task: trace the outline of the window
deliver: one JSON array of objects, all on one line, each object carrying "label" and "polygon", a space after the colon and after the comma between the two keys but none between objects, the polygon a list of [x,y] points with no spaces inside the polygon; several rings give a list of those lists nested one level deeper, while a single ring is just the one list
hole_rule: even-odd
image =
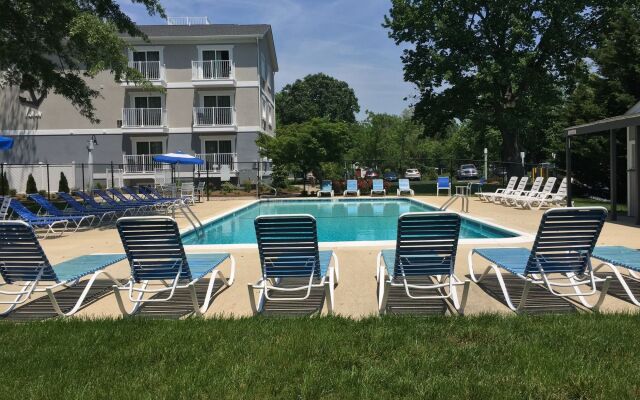
[{"label": "window", "polygon": [[231,97],[229,96],[203,96],[203,103],[204,107],[227,107],[227,108],[231,107]]},{"label": "window", "polygon": [[230,58],[230,50],[202,50],[202,69],[203,79],[229,78],[231,69]]},{"label": "window", "polygon": [[261,77],[265,80],[267,79],[266,66],[267,66],[266,59],[264,53],[261,53],[260,56],[260,71]]},{"label": "window", "polygon": [[163,154],[163,143],[161,140],[155,141],[156,140],[151,140],[147,141],[136,141],[135,144],[136,155],[146,155]]},{"label": "window", "polygon": [[217,154],[232,153],[232,145],[231,140],[205,140],[205,153],[210,154]]},{"label": "window", "polygon": [[161,96],[135,96],[134,99],[134,108],[151,108],[158,109],[162,108],[161,101]]},{"label": "window", "polygon": [[133,63],[132,67],[136,69],[147,79],[152,80],[156,80],[160,79],[160,51],[156,50],[151,51],[133,51],[131,56]]},{"label": "window", "polygon": [[195,124],[201,126],[232,125],[233,121],[233,111],[231,103],[231,96],[227,96],[206,95],[202,97],[202,103],[203,107],[199,108],[195,117],[196,119]]}]

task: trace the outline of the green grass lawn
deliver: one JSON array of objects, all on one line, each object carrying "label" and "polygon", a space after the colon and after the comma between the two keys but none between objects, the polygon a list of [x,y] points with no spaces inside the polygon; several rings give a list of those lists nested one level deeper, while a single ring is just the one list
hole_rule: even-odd
[{"label": "green grass lawn", "polygon": [[[591,199],[587,198],[574,198],[574,206],[600,206],[604,207],[611,212],[611,202],[604,202]],[[626,204],[621,204],[617,204],[617,209],[619,213],[626,213],[628,210]]]},{"label": "green grass lawn", "polygon": [[193,319],[178,321],[136,319],[87,321],[78,320],[41,322],[20,324],[0,323],[2,379],[2,398],[272,398],[337,399],[360,398],[548,398],[553,399],[640,398],[640,315],[560,315],[538,317],[522,316],[439,317],[427,318],[391,317],[366,319],[358,321],[340,318],[203,320]]}]

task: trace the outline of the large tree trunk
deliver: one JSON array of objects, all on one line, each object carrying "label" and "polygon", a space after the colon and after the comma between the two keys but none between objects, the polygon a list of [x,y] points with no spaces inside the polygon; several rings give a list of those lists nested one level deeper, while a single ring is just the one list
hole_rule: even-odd
[{"label": "large tree trunk", "polygon": [[508,164],[505,165],[509,176],[517,175],[521,176],[523,171],[519,151],[516,134],[512,131],[502,130],[501,133],[503,141],[502,146],[502,161]]}]

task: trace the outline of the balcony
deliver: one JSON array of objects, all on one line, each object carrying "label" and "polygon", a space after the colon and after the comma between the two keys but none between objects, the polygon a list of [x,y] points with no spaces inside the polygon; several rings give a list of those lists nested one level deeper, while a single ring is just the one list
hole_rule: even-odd
[{"label": "balcony", "polygon": [[153,161],[154,154],[145,154],[143,155],[123,155],[123,169],[124,174],[153,174],[158,170],[166,168],[166,164],[164,164]]},{"label": "balcony", "polygon": [[228,165],[230,167],[230,171],[235,172],[237,171],[237,153],[201,153],[199,154],[195,154],[196,157],[206,161],[204,164],[196,166],[197,170],[201,172],[208,170],[214,174],[220,172],[220,167],[224,165]]},{"label": "balcony", "polygon": [[233,107],[194,107],[193,112],[193,123],[194,127],[225,127],[234,125],[234,116]]},{"label": "balcony", "polygon": [[192,80],[203,80],[207,81],[216,80],[228,80],[233,79],[231,60],[209,60],[207,61],[192,61]]},{"label": "balcony", "polygon": [[161,65],[159,61],[130,61],[128,66],[136,70],[141,73],[144,78],[150,81],[164,81],[164,65]]},{"label": "balcony", "polygon": [[159,108],[122,108],[122,128],[161,128],[166,126],[166,110]]}]

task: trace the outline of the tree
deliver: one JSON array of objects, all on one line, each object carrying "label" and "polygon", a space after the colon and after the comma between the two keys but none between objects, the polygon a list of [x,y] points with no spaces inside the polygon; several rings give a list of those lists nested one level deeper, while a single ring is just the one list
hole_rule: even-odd
[{"label": "tree", "polygon": [[69,193],[70,189],[69,188],[68,181],[64,173],[62,172],[61,171],[60,176],[58,191],[60,192],[67,193]]},{"label": "tree", "polygon": [[581,61],[597,41],[599,34],[612,18],[610,10],[619,4],[611,0],[581,0],[577,1],[555,0],[466,0],[446,2],[434,0],[392,0],[392,7],[383,25],[389,29],[389,36],[399,45],[411,45],[404,51],[403,58],[405,79],[417,86],[419,93],[415,107],[415,117],[423,123],[428,134],[439,134],[456,118],[469,121],[472,126],[483,131],[497,130],[502,140],[501,149],[503,160],[518,161],[521,149],[536,158],[544,147],[544,135],[539,135],[554,121],[551,117],[567,91],[573,87],[576,77],[586,69]]},{"label": "tree", "polygon": [[261,150],[261,154],[272,159],[274,165],[285,167],[289,172],[305,174],[311,171],[317,176],[321,176],[321,163],[341,162],[350,144],[350,125],[343,122],[332,122],[326,119],[315,118],[309,121],[280,126],[275,137],[264,134],[258,138],[257,143]]},{"label": "tree", "polygon": [[322,73],[317,73],[297,80],[292,84],[286,85],[276,96],[276,113],[279,124],[301,123],[316,118],[323,118],[333,122],[355,122],[355,114],[360,111],[355,92],[344,82]]},{"label": "tree", "polygon": [[[129,16],[122,12],[118,3],[113,0],[53,0],[49,1],[27,0],[1,0],[0,5],[0,77],[0,86],[18,86],[21,91],[20,102],[31,107],[38,108],[50,92],[66,97],[82,114],[92,122],[98,122],[92,100],[100,95],[99,91],[90,87],[84,78],[92,78],[102,71],[112,71],[115,80],[126,80],[151,87],[137,71],[129,67],[125,50],[126,44],[119,32],[146,38]],[[158,0],[130,0],[145,6],[150,15],[158,14],[165,18],[165,13]]]},{"label": "tree", "polygon": [[38,193],[38,191],[36,183],[34,178],[32,174],[29,174],[28,177],[26,185],[26,193],[29,194]]}]

